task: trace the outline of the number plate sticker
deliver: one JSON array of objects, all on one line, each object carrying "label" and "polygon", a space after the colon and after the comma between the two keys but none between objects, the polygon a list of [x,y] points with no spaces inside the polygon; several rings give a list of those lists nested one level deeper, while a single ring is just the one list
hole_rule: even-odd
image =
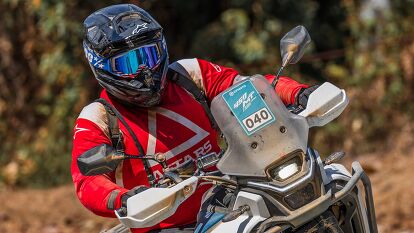
[{"label": "number plate sticker", "polygon": [[276,120],[273,114],[256,89],[251,81],[248,80],[236,85],[222,94],[224,100],[239,123],[242,127],[246,134],[249,136]]}]

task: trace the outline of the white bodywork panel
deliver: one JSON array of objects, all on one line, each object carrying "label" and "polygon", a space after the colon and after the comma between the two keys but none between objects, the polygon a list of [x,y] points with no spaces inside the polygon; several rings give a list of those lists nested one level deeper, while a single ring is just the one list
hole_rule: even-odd
[{"label": "white bodywork panel", "polygon": [[[246,233],[250,232],[253,227],[257,224],[265,219],[259,216],[253,216],[253,217],[246,214],[243,214],[236,219],[232,221],[228,222],[225,223],[221,222],[217,225],[211,228],[212,229],[207,232],[212,233]],[[240,230],[239,229],[239,228],[244,228]]]},{"label": "white bodywork panel", "polygon": [[268,211],[265,203],[262,197],[259,195],[242,191],[238,193],[233,209],[234,210],[238,209],[240,206],[247,205],[250,207],[250,211],[249,211],[252,216],[260,216],[266,218],[270,217],[270,215]]},{"label": "white bodywork panel", "polygon": [[150,227],[157,224],[167,218],[173,215],[180,204],[195,192],[197,186],[198,178],[196,177],[191,177],[170,188],[150,188],[127,199],[127,216],[123,217],[118,215],[118,214],[115,210],[115,213],[118,218],[126,227],[133,228],[141,228]]}]

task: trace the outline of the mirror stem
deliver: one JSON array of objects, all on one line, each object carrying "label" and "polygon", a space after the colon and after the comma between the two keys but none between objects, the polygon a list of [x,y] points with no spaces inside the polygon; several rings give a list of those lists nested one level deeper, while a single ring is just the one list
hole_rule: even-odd
[{"label": "mirror stem", "polygon": [[271,84],[273,88],[275,88],[279,79],[280,76],[285,66],[281,66],[278,71],[276,75]]}]

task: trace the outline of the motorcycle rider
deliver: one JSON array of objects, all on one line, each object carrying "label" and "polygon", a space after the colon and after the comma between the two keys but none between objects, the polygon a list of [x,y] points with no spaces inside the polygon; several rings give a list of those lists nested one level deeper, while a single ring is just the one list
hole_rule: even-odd
[{"label": "motorcycle rider", "polygon": [[[161,26],[146,11],[132,4],[111,5],[93,13],[85,19],[83,44],[86,56],[97,81],[103,88],[100,98],[104,99],[124,117],[126,124],[119,123],[125,154],[140,154],[131,131],[135,134],[145,154],[165,153],[169,167],[175,167],[190,159],[212,152],[219,153],[220,149],[217,143],[218,134],[211,125],[207,113],[199,102],[183,87],[167,78],[167,73],[177,72],[191,79],[204,94],[209,102],[220,93],[242,78],[234,69],[217,65],[201,59],[185,59],[169,64],[166,43]],[[80,172],[75,159],[82,154],[102,144],[113,145],[106,110],[102,103],[94,102],[84,107],[76,121],[74,129],[71,171],[77,195],[82,204],[97,215],[114,218],[114,210],[121,208],[126,199],[134,193],[134,187],[148,186],[162,177],[163,173],[161,165],[152,161],[134,160],[124,160],[114,172],[102,175],[84,176]],[[193,223],[199,210],[203,194],[209,189],[210,185],[201,185],[194,194],[179,207],[174,215],[151,228],[141,229],[132,229],[133,232],[146,232],[150,230],[176,227]],[[307,97],[313,89],[286,77],[281,77],[276,87],[276,91],[285,104],[299,104],[306,107]],[[265,75],[270,83],[275,75]]]}]

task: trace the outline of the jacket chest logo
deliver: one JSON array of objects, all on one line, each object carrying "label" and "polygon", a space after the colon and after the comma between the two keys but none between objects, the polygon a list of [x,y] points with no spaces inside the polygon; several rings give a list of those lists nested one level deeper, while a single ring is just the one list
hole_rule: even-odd
[{"label": "jacket chest logo", "polygon": [[[172,158],[175,156],[180,154],[196,145],[206,138],[209,134],[209,133],[187,118],[175,112],[164,108],[158,107],[153,111],[148,111],[148,127],[149,135],[147,149],[147,154],[154,154],[156,149],[156,135],[157,131],[156,127],[157,125],[157,121],[156,114],[159,114],[189,129],[195,133],[195,135],[189,138],[180,144],[171,149],[165,153],[167,160]],[[155,161],[154,163],[151,163],[152,166],[156,165]]]}]

